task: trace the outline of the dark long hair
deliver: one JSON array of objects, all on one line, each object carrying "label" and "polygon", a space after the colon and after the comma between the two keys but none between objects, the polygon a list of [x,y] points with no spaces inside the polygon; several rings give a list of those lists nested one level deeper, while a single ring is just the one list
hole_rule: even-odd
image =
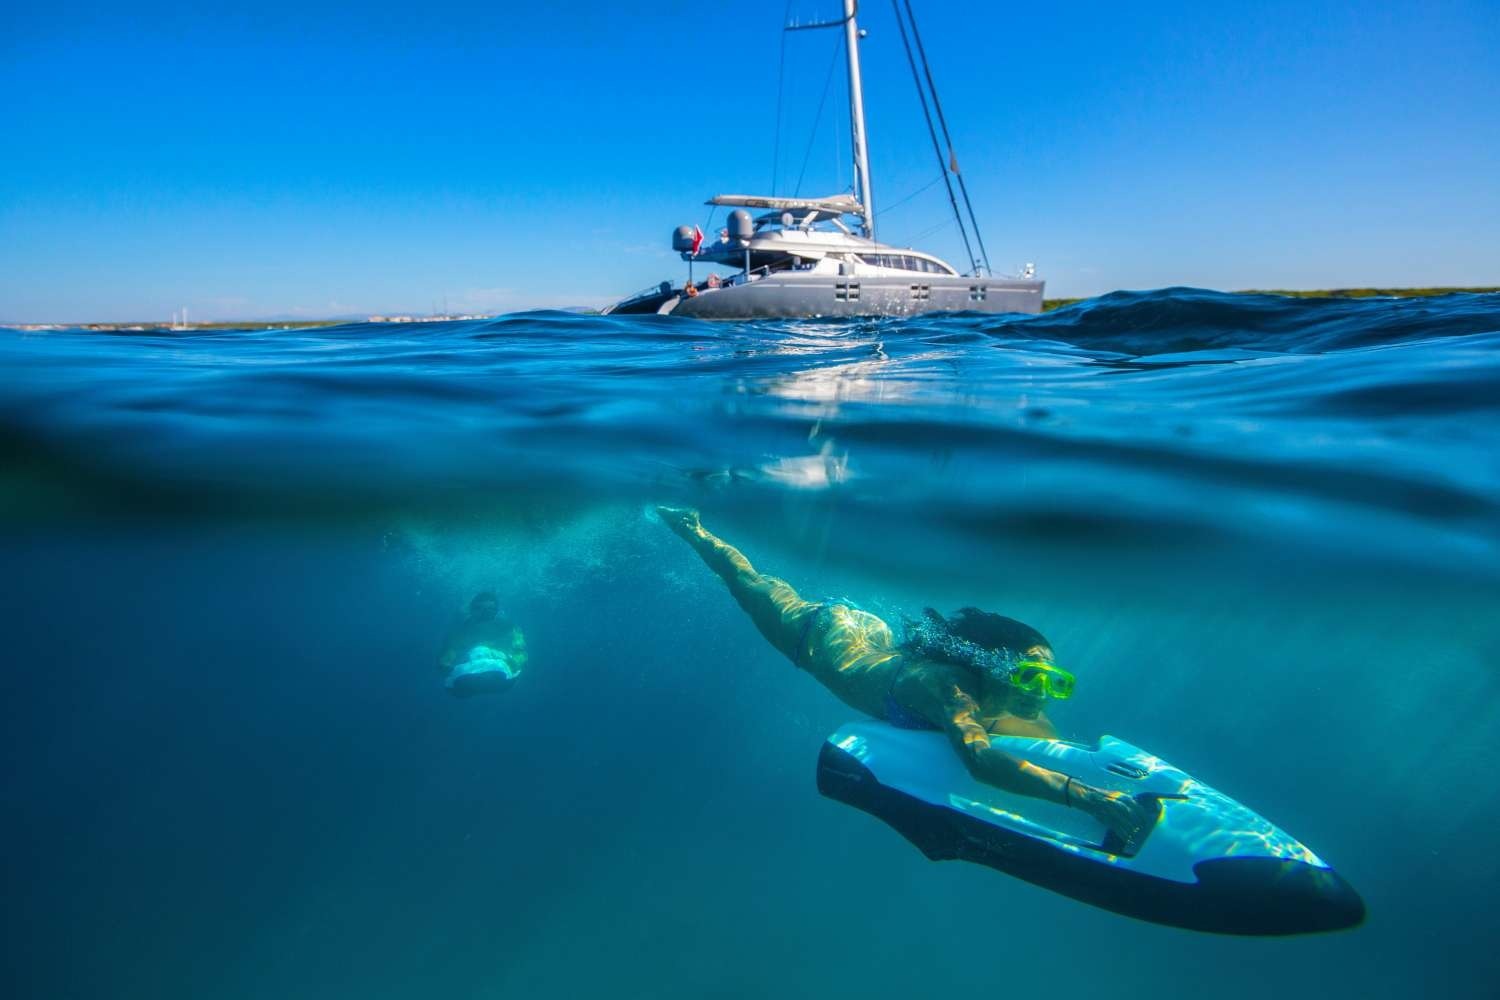
[{"label": "dark long hair", "polygon": [[931,608],[924,609],[924,621],[908,622],[903,648],[916,656],[960,666],[984,675],[1003,674],[1011,663],[1024,657],[1027,650],[1039,646],[1051,649],[1050,643],[1039,631],[1017,620],[971,607],[960,608],[952,617],[946,617]]},{"label": "dark long hair", "polygon": [[[1050,650],[1052,645],[1038,630],[1015,619],[970,607],[963,607],[954,616],[943,620],[951,633],[985,648],[1007,651],[1019,657],[1032,647],[1040,646]],[[927,608],[927,614],[936,613]]]}]

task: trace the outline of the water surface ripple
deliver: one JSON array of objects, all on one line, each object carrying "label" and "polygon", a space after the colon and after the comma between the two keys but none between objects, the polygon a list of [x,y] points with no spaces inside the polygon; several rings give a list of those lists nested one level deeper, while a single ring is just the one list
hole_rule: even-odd
[{"label": "water surface ripple", "polygon": [[1459,294],[1429,299],[1310,300],[1175,289],[1108,295],[1039,317],[953,315],[884,320],[714,324],[666,318],[523,313],[485,321],[400,325],[354,324],[304,331],[0,332],[0,431],[19,485],[8,503],[23,516],[67,506],[201,511],[225,504],[251,509],[342,512],[376,504],[492,504],[501,496],[561,497],[636,490],[645,500],[688,482],[758,490],[837,490],[854,502],[919,505],[972,526],[1000,512],[1088,524],[1097,530],[1305,531],[1325,542],[1353,522],[1405,553],[1492,564],[1500,515],[1500,296]]}]

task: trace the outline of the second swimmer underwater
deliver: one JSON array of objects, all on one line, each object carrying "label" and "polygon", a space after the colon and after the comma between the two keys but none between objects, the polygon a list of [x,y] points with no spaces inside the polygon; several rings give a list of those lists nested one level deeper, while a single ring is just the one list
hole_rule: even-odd
[{"label": "second swimmer underwater", "polygon": [[465,697],[508,690],[522,673],[528,659],[524,634],[520,627],[499,616],[499,601],[495,592],[486,590],[479,593],[472,599],[465,617],[446,637],[437,662],[448,691],[456,697]]},{"label": "second swimmer underwater", "polygon": [[[1140,749],[1108,736],[1094,746],[1059,740],[1045,705],[1072,697],[1076,678],[1055,663],[1051,645],[1038,631],[1016,620],[968,606],[950,617],[925,608],[922,619],[907,621],[900,642],[886,621],[846,600],[808,601],[784,580],[758,572],[742,552],[706,530],[696,510],[659,506],[654,513],[701,557],[770,644],[850,707],[877,721],[851,723],[829,738],[818,763],[819,790],[883,819],[932,858],[972,860],[1118,913],[1191,929],[1249,935],[1276,935],[1345,929],[1363,921],[1365,907],[1354,889],[1308,848],[1248,808]],[[467,619],[450,636],[440,660],[454,694],[504,690],[514,678],[504,653],[494,653],[502,668],[492,669],[490,648],[508,645],[511,662],[525,662],[521,630],[496,618],[497,598],[488,590],[474,597]],[[479,684],[463,692],[454,684],[477,679]]]}]

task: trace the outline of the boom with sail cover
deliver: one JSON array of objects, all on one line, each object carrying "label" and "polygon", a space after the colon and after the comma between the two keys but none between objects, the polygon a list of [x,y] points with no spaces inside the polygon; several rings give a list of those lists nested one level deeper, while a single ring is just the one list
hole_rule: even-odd
[{"label": "boom with sail cover", "polygon": [[843,194],[822,198],[810,199],[787,197],[726,194],[714,196],[705,203],[716,206],[739,207],[798,212],[814,211],[823,213],[860,215],[864,213],[864,208],[853,196]]}]

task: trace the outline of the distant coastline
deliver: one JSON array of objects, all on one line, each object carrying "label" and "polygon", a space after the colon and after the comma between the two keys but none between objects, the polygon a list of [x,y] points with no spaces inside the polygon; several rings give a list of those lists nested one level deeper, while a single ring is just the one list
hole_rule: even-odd
[{"label": "distant coastline", "polygon": [[[1411,298],[1428,297],[1459,293],[1482,294],[1500,292],[1500,286],[1470,287],[1446,287],[1404,288],[1354,288],[1311,290],[1253,289],[1237,290],[1228,294],[1273,295],[1297,298],[1359,298],[1382,297]],[[1086,298],[1045,299],[1043,307],[1044,312],[1051,311],[1088,300]]]},{"label": "distant coastline", "polygon": [[[362,320],[352,317],[312,320],[280,321],[232,321],[198,322],[175,325],[163,322],[121,322],[18,324],[9,328],[27,331],[78,329],[105,331],[192,330],[197,331],[307,329],[362,323],[399,324],[489,319],[493,316],[472,315],[402,316],[372,315]],[[1307,298],[1429,297],[1458,293],[1484,294],[1500,292],[1500,286],[1455,286],[1449,287],[1397,288],[1354,288],[1311,290],[1253,289],[1238,290],[1228,294],[1252,294]],[[1048,312],[1096,297],[1046,299],[1042,311]],[[572,312],[589,312],[575,307],[565,310]]]}]

